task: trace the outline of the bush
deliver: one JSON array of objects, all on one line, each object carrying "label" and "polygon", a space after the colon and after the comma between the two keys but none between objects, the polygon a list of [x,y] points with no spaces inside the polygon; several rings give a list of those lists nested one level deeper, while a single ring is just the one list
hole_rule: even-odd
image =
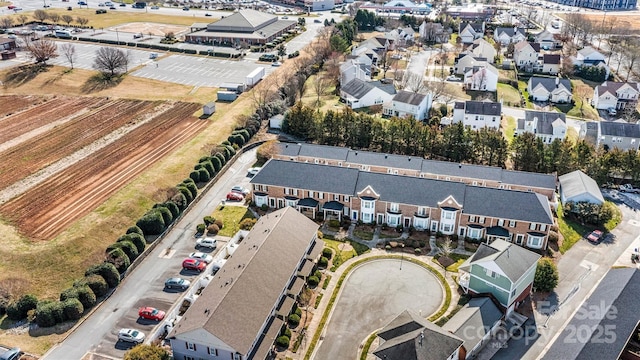
[{"label": "bush", "polygon": [[[178,206],[178,208],[182,211],[187,208],[188,203],[187,198],[180,192],[179,192],[172,196],[171,201]],[[189,191],[187,190],[185,189],[185,191]]]},{"label": "bush", "polygon": [[181,184],[184,185],[191,184],[195,185],[195,181],[193,179],[189,178],[185,178],[182,182]]},{"label": "bush", "polygon": [[340,226],[340,221],[335,219],[331,219],[333,220],[329,220],[328,225],[329,223],[329,227],[335,228],[339,228]]},{"label": "bush", "polygon": [[82,304],[79,300],[75,298],[70,298],[72,299],[68,299],[61,303],[62,304],[63,312],[65,319],[70,320],[77,320],[81,318],[84,311],[84,308]]},{"label": "bush", "polygon": [[290,338],[284,335],[280,336],[276,339],[276,345],[283,348],[288,348],[290,342]]},{"label": "bush", "polygon": [[186,187],[189,191],[193,200],[194,200],[198,193],[198,190],[196,184],[192,181],[184,183],[180,186],[182,186]]},{"label": "bush", "polygon": [[96,297],[101,297],[107,294],[109,287],[107,283],[103,277],[97,274],[93,274],[85,277],[84,282],[92,291]]},{"label": "bush", "polygon": [[164,231],[165,227],[165,223],[162,215],[159,211],[154,210],[150,211],[137,221],[136,225],[142,229],[145,234],[152,235],[159,235]]},{"label": "bush", "polygon": [[217,235],[220,229],[216,224],[212,224],[207,227],[207,233],[211,235]]},{"label": "bush", "polygon": [[206,229],[206,225],[204,224],[199,224],[196,226],[196,230],[198,234],[202,234],[204,233]]},{"label": "bush", "polygon": [[300,316],[299,316],[296,314],[292,314],[288,317],[287,321],[289,325],[293,327],[297,327],[299,325],[300,321]]},{"label": "bush", "polygon": [[262,206],[260,207],[262,211],[267,211],[268,209],[268,205],[266,204],[262,204],[264,205],[260,205]]},{"label": "bush", "polygon": [[318,285],[319,281],[319,278],[315,276],[311,276],[307,279],[307,283],[310,287],[314,288]]},{"label": "bush", "polygon": [[130,265],[130,260],[123,250],[119,248],[115,248],[107,253],[107,257],[106,261],[112,263],[116,268],[120,274],[124,273]]},{"label": "bush", "polygon": [[420,255],[422,251],[420,248],[416,248],[415,247],[414,252],[416,255]]},{"label": "bush", "polygon": [[549,242],[556,243],[558,242],[559,237],[558,233],[553,231],[549,231],[548,240]]},{"label": "bush", "polygon": [[319,259],[318,263],[318,267],[323,269],[327,267],[328,265],[328,259],[326,257],[323,256]]},{"label": "bush", "polygon": [[162,205],[159,206],[154,209],[159,212],[162,217],[165,226],[167,226],[173,222],[173,216],[170,210],[165,207]]},{"label": "bush", "polygon": [[286,336],[290,338],[292,334],[291,330],[287,327],[284,324],[281,329],[280,335],[282,335]]},{"label": "bush", "polygon": [[223,224],[222,220],[218,219],[217,218],[214,222],[214,224],[218,226],[219,229],[222,229],[223,228]]},{"label": "bush", "polygon": [[294,313],[298,316],[301,317],[302,315],[302,310],[298,307],[297,307]]},{"label": "bush", "polygon": [[125,235],[127,240],[131,241],[135,246],[138,251],[139,255],[143,252],[146,247],[146,241],[142,235],[135,233],[130,233],[132,234]]},{"label": "bush", "polygon": [[211,216],[205,216],[203,219],[204,224],[207,226],[211,224],[215,223],[215,218],[214,218]]},{"label": "bush", "polygon": [[[221,167],[225,165],[227,161],[227,160],[223,153],[222,152],[218,152],[213,156],[216,158],[220,161]],[[215,168],[215,164],[214,162],[214,166]],[[213,163],[213,158],[212,161]]]},{"label": "bush", "polygon": [[[176,187],[176,188],[184,197],[186,202],[183,207],[183,211],[186,206],[187,205],[193,201],[194,197],[191,192],[186,186],[186,184],[182,184]],[[178,202],[175,203],[179,205],[180,206]]]},{"label": "bush", "polygon": [[134,226],[129,227],[126,232],[126,234],[130,234],[134,233],[138,234],[142,236],[144,236],[144,234],[142,230],[137,226],[134,225]]},{"label": "bush", "polygon": [[41,303],[37,308],[35,313],[36,317],[36,322],[38,326],[43,327],[50,327],[55,325],[64,321],[64,315],[62,303],[57,301]]},{"label": "bush", "polygon": [[191,171],[189,175],[189,178],[195,181],[199,181],[199,175],[198,171],[194,170],[195,171]]},{"label": "bush", "polygon": [[198,170],[199,177],[199,181],[204,183],[208,182],[211,178],[211,176],[209,172],[208,172],[206,168],[202,168]]},{"label": "bush", "polygon": [[34,295],[28,294],[23,296],[17,301],[7,306],[6,310],[8,318],[12,320],[20,320],[26,318],[29,311],[37,308],[38,302],[37,298]]},{"label": "bush", "polygon": [[59,299],[60,301],[64,301],[68,299],[76,299],[79,297],[78,292],[76,287],[71,287],[61,292]]},{"label": "bush", "polygon": [[248,218],[244,218],[246,219],[241,220],[239,224],[240,229],[245,230],[251,230],[257,221],[256,219]]},{"label": "bush", "polygon": [[219,157],[214,156],[210,158],[210,160],[213,166],[216,173],[219,172],[222,167],[222,163]]},{"label": "bush", "polygon": [[211,161],[207,160],[207,161],[201,163],[211,176],[214,176],[215,174],[215,170]]},{"label": "bush", "polygon": [[84,309],[88,309],[92,307],[96,304],[96,297],[92,290],[87,286],[82,286],[77,288],[78,299],[81,303],[82,304]]},{"label": "bush", "polygon": [[111,263],[107,262],[102,263],[97,265],[90,266],[85,273],[85,277],[93,274],[97,274],[101,276],[107,283],[110,288],[116,287],[120,282],[120,275],[117,270],[115,266]]},{"label": "bush", "polygon": [[129,259],[131,263],[133,261],[138,257],[139,253],[136,246],[132,241],[128,240],[122,240],[124,241],[119,241],[111,245],[107,248],[107,252],[109,252],[114,249],[116,248],[120,248],[125,254]]},{"label": "bush", "polygon": [[134,347],[130,350],[125,353],[123,360],[168,360],[173,359],[167,351],[163,348],[156,345],[152,345],[142,344]]},{"label": "bush", "polygon": [[534,281],[534,287],[536,291],[545,292],[550,292],[554,290],[558,283],[559,277],[557,268],[555,264],[551,259],[547,258],[541,258],[538,262],[535,274]]},{"label": "bush", "polygon": [[322,252],[322,257],[324,257],[328,259],[332,259],[331,258],[333,254],[332,250],[329,248],[324,248]]}]

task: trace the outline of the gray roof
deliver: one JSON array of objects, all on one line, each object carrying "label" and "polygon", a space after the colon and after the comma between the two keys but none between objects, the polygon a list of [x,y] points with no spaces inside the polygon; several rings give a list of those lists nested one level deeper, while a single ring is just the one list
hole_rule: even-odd
[{"label": "gray roof", "polygon": [[459,337],[464,341],[463,345],[468,352],[472,350],[498,321],[502,319],[503,315],[499,308],[487,297],[472,298],[464,307],[463,307],[443,326],[443,330],[451,332]]},{"label": "gray roof", "polygon": [[[583,126],[585,131],[584,134],[580,134],[584,137],[584,140],[590,143],[595,146],[596,144],[597,146],[598,134],[598,130],[600,123],[601,122],[587,122],[582,125]],[[582,132],[582,127],[581,130]]]},{"label": "gray roof", "polygon": [[349,149],[347,148],[331,146],[311,144],[304,144],[300,149],[299,156],[311,157],[328,159],[339,160],[346,160]]},{"label": "gray roof", "polygon": [[531,266],[535,265],[540,257],[540,255],[525,248],[503,240],[496,239],[489,245],[482,243],[474,254],[463,263],[459,268],[468,272],[471,266],[476,263],[480,263],[488,261],[493,261],[503,272],[511,282],[516,282],[522,277]]},{"label": "gray roof", "polygon": [[190,337],[192,332],[203,329],[242,354],[248,354],[257,338],[264,323],[268,320],[297,270],[298,266],[312,245],[318,229],[318,225],[294,209],[288,207],[261,217],[222,268],[205,288],[202,293],[179,321],[169,337]]},{"label": "gray roof", "polygon": [[[535,76],[530,78],[531,84],[531,88],[533,89],[539,85],[542,85],[546,90],[550,92],[554,90],[558,86],[562,86],[570,92],[572,88],[570,80],[551,77],[550,78],[546,77],[537,77]],[[556,85],[556,80],[560,81],[558,85]]]},{"label": "gray roof", "polygon": [[[635,333],[635,329],[638,325],[638,309],[640,305],[640,271],[634,268],[612,268],[605,276],[591,295],[584,303],[549,349],[542,359],[557,360],[618,360],[630,337]],[[575,341],[576,329],[583,336],[589,337],[584,341]],[[609,336],[608,331],[603,333],[603,329],[613,329],[613,336]],[[594,308],[600,310],[594,312]]]},{"label": "gray roof", "polygon": [[301,144],[290,143],[280,142],[275,145],[278,147],[276,147],[278,154],[284,155],[286,156],[297,157],[301,148]]},{"label": "gray roof", "polygon": [[605,135],[619,137],[640,138],[640,125],[623,122],[600,121],[600,131],[601,135]]},{"label": "gray roof", "polygon": [[[539,111],[529,110],[525,110],[525,121],[533,121],[537,119],[536,133],[541,134],[553,135],[553,123],[558,119],[566,124],[566,116],[564,113],[556,112]],[[520,121],[518,125],[520,129]]]},{"label": "gray roof", "polygon": [[[516,31],[514,31],[514,27],[497,27],[494,32],[498,37],[501,33],[505,33],[507,36],[512,37],[516,34]],[[523,28],[516,28],[517,32],[523,34],[521,35],[525,35],[525,29]]]},{"label": "gray roof", "polygon": [[359,170],[354,168],[339,167],[272,159],[262,167],[262,169],[251,179],[251,183],[266,185],[275,185],[284,187],[342,194],[354,195],[355,191],[355,187],[358,177]]},{"label": "gray roof", "polygon": [[341,90],[355,98],[360,99],[372,90],[372,89],[377,88],[389,94],[396,94],[395,86],[391,83],[392,84],[384,84],[379,81],[365,81],[356,78],[352,80],[341,88]]},{"label": "gray roof", "polygon": [[423,159],[419,157],[380,153],[367,151],[353,150],[349,150],[346,159],[347,162],[366,165],[387,167],[401,169],[410,169],[420,171],[422,166]]},{"label": "gray roof", "polygon": [[[553,224],[553,216],[551,212],[547,198],[543,195],[533,192],[508,190],[484,187],[472,186],[468,186],[466,190],[466,194],[464,198],[464,213],[475,214],[481,214],[497,218],[517,220],[525,220],[545,224]],[[514,204],[526,204],[526,206],[514,206]]]},{"label": "gray roof", "polygon": [[462,339],[423,319],[411,311],[406,310],[397,317],[381,330],[378,336],[385,340],[374,352],[374,355],[381,359],[392,360],[439,360],[446,359],[452,355],[463,343]]},{"label": "gray roof", "polygon": [[497,181],[501,181],[501,177],[502,169],[498,167],[494,167],[459,163],[445,161],[427,160],[423,160],[421,171],[423,173],[434,174],[467,178],[476,178]]},{"label": "gray roof", "polygon": [[394,96],[393,101],[404,103],[412,105],[420,105],[424,99],[425,99],[426,95],[413,92],[405,91],[400,91]]},{"label": "gray roof", "polygon": [[501,103],[496,102],[482,101],[465,101],[465,114],[479,114],[493,116],[501,116]]},{"label": "gray roof", "polygon": [[556,177],[552,174],[548,174],[529,172],[509,170],[502,170],[501,179],[502,183],[523,186],[528,186],[549,189],[556,189]]},{"label": "gray roof", "polygon": [[[458,182],[438,180],[408,176],[393,175],[384,173],[361,171],[359,169],[272,159],[252,178],[251,183],[342,194],[355,196],[369,185],[380,195],[383,201],[421,206],[437,207],[440,202],[450,195],[463,205],[465,213],[522,221],[529,221],[547,224],[552,224],[552,218],[547,199],[542,195],[532,192],[505,190],[473,186]],[[521,204],[527,204],[526,208]]]},{"label": "gray roof", "polygon": [[247,31],[251,32],[259,29],[269,23],[279,18],[273,15],[250,9],[243,9],[219,20],[213,23],[209,24],[208,29],[210,31],[233,31],[230,29],[239,29],[236,31]]},{"label": "gray roof", "polygon": [[546,64],[560,64],[561,62],[561,56],[558,54],[543,54],[543,63]]},{"label": "gray roof", "polygon": [[602,203],[604,203],[604,199],[597,183],[591,178],[580,170],[577,170],[559,177],[560,187],[564,197],[569,200],[574,197],[587,193],[597,199]]}]

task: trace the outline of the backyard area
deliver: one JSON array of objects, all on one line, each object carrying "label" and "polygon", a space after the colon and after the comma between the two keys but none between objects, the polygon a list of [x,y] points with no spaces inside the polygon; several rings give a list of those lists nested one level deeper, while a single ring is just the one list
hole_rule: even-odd
[{"label": "backyard area", "polygon": [[[597,228],[593,226],[581,224],[566,217],[563,211],[562,207],[558,207],[557,214],[559,231],[563,238],[563,240],[559,246],[559,251],[563,254],[568,250],[576,243],[589,233]],[[621,222],[621,213],[613,203],[607,201],[605,204],[615,210],[613,218],[604,224],[604,230],[608,232],[615,228]]]},{"label": "backyard area", "polygon": [[221,205],[216,208],[212,215],[214,219],[223,221],[223,226],[217,235],[231,237],[240,229],[239,225],[242,220],[248,218],[253,219],[254,217],[250,210],[243,206],[226,205],[224,206]]},{"label": "backyard area", "polygon": [[573,89],[573,104],[557,104],[556,109],[561,112],[573,117],[595,120],[599,119],[598,111],[591,106],[589,100],[593,95],[593,88],[582,80],[580,79],[572,79],[571,81]]},{"label": "backyard area", "polygon": [[507,141],[510,143],[512,142],[514,137],[516,126],[516,120],[514,117],[510,116],[504,116],[501,121],[501,126],[503,130],[503,134]]},{"label": "backyard area", "polygon": [[[301,99],[303,103],[317,109],[321,112],[325,112],[329,110],[334,110],[334,111],[342,109],[343,104],[339,102],[339,96],[335,95],[334,93],[336,89],[335,80],[331,80],[327,78],[327,74],[323,71],[308,78],[305,84],[305,92]],[[321,95],[318,97],[318,92]]]},{"label": "backyard area", "polygon": [[522,95],[525,101],[526,107],[526,108],[531,109],[535,108],[534,107],[530,99],[529,100],[529,95],[527,89],[527,82],[523,81],[524,80],[519,80],[518,83],[518,89]]},{"label": "backyard area", "polygon": [[508,106],[519,107],[521,106],[521,100],[519,91],[510,85],[502,83],[497,83],[497,95],[498,101],[502,101],[504,106]]}]

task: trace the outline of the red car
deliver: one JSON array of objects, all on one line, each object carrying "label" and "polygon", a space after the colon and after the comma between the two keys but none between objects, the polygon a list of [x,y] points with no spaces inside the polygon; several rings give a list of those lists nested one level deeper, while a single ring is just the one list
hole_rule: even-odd
[{"label": "red car", "polygon": [[226,195],[226,199],[229,201],[242,201],[244,200],[244,196],[242,194],[234,192],[230,192]]},{"label": "red car", "polygon": [[188,270],[194,270],[200,272],[204,271],[205,270],[207,265],[204,261],[188,258],[183,261],[182,265],[183,269]]},{"label": "red car", "polygon": [[594,231],[590,233],[587,237],[587,240],[593,243],[599,243],[602,239],[603,232],[599,230],[594,230]]},{"label": "red car", "polygon": [[15,5],[14,5],[10,5],[6,7],[10,10],[17,8],[16,7]]},{"label": "red car", "polygon": [[165,316],[165,312],[152,307],[144,307],[139,309],[139,317],[146,319],[152,320],[159,321],[163,320]]}]

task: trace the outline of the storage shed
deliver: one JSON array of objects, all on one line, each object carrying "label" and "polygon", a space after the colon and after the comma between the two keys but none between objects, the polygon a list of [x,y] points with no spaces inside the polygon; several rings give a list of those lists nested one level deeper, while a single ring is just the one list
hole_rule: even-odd
[{"label": "storage shed", "polygon": [[580,170],[575,171],[559,177],[561,202],[564,204],[568,202],[587,202],[601,205],[605,202],[597,183],[591,178]]},{"label": "storage shed", "polygon": [[269,119],[269,127],[275,129],[281,129],[284,118],[284,115],[280,114],[276,114],[278,115],[275,115]]},{"label": "storage shed", "polygon": [[211,101],[203,106],[203,115],[208,116],[213,114],[216,110],[216,106],[215,102]]}]

